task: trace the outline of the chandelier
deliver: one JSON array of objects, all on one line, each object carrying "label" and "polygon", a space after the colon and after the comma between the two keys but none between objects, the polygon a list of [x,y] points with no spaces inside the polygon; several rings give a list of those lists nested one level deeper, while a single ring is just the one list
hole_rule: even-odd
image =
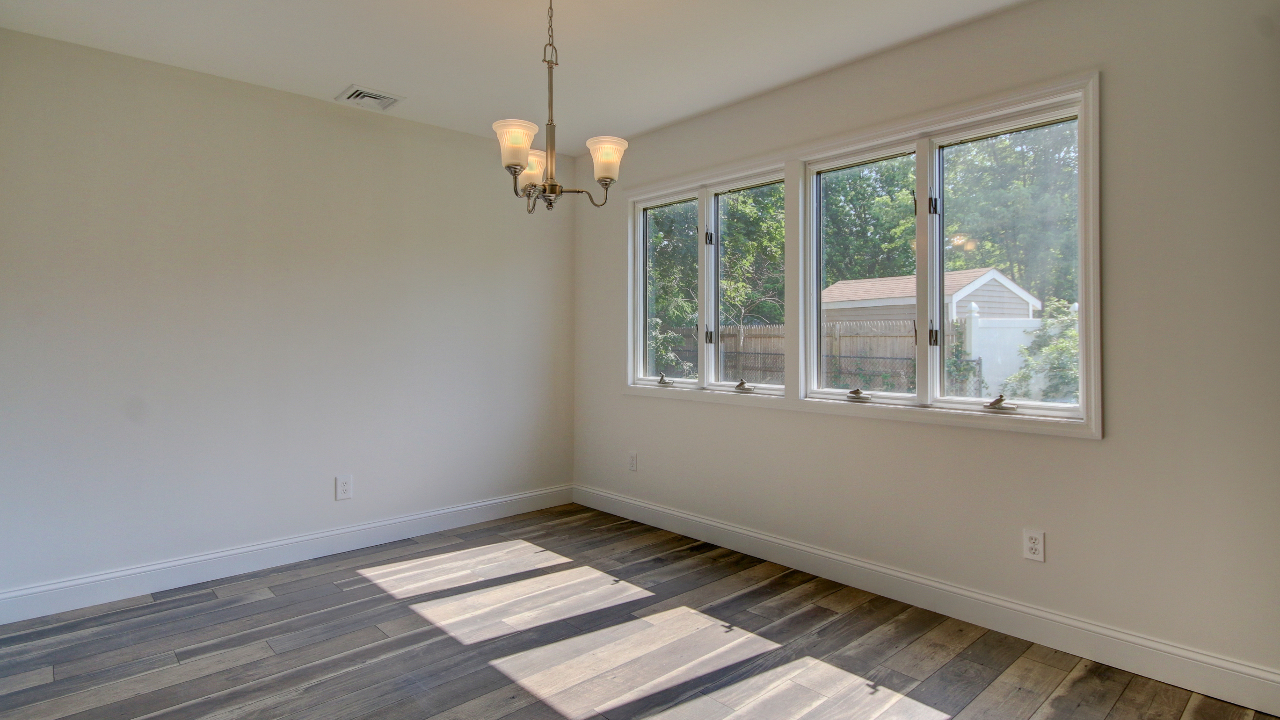
[{"label": "chandelier", "polygon": [[500,120],[492,125],[500,144],[502,164],[512,177],[515,197],[526,199],[527,212],[532,214],[541,200],[550,211],[564,193],[585,194],[595,207],[603,206],[607,201],[609,187],[617,180],[620,160],[629,143],[620,138],[608,136],[593,137],[585,142],[594,162],[595,179],[604,189],[603,200],[597,203],[589,191],[564,187],[556,182],[556,151],[553,94],[553,71],[558,62],[553,29],[553,7],[549,2],[548,13],[548,41],[544,46],[543,62],[547,65],[548,91],[548,117],[546,125],[546,152],[530,148],[539,128],[534,123],[517,119]]}]

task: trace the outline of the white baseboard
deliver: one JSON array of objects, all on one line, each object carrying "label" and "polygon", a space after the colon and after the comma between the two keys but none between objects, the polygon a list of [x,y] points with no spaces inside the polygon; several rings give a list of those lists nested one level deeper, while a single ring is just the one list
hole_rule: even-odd
[{"label": "white baseboard", "polygon": [[1280,714],[1280,672],[1051,611],[777,536],[592,487],[575,484],[572,498],[578,503],[798,569],[1005,633],[1247,707],[1272,714]]},{"label": "white baseboard", "polygon": [[14,589],[0,592],[0,624],[69,610],[327,555],[371,546],[564,504],[571,501],[571,486],[562,485],[393,518],[296,536]]}]

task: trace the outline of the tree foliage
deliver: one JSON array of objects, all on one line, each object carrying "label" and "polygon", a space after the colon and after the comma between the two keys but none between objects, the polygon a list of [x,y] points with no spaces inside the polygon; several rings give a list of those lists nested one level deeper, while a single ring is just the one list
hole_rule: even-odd
[{"label": "tree foliage", "polygon": [[945,225],[944,259],[947,271],[994,267],[1042,301],[1058,299],[1076,303],[1078,282],[1078,159],[1075,120],[946,147],[943,151],[943,214]]},{"label": "tree foliage", "polygon": [[1053,299],[1045,305],[1041,327],[1029,333],[1032,342],[1018,350],[1023,360],[1021,368],[1005,381],[1002,392],[1011,397],[1032,398],[1034,381],[1038,377],[1042,379],[1041,400],[1055,402],[1079,402],[1079,336],[1077,316],[1065,300]]},{"label": "tree foliage", "polygon": [[698,253],[699,249],[697,200],[691,200],[645,210],[646,266],[646,321],[647,325],[646,374],[653,375],[663,372],[675,377],[697,377],[697,368],[693,363],[682,360],[676,352],[684,343],[685,336],[691,332],[696,335],[698,324]]},{"label": "tree foliage", "polygon": [[719,274],[720,322],[723,327],[759,324],[782,324],[784,320],[784,188],[781,182],[717,195],[717,204],[720,265]]},{"label": "tree foliage", "polygon": [[823,288],[843,280],[915,275],[915,251],[914,154],[822,174],[820,186]]}]

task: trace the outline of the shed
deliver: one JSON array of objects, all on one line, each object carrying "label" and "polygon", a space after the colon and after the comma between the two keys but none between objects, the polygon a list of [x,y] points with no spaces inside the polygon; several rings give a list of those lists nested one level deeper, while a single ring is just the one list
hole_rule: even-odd
[{"label": "shed", "polygon": [[[836,322],[870,320],[916,320],[916,275],[839,281],[823,290],[821,300],[824,322]],[[968,317],[970,303],[976,303],[983,318],[1031,318],[1042,306],[1041,302],[995,268],[978,268],[944,273],[944,290],[949,316],[954,319]]]}]

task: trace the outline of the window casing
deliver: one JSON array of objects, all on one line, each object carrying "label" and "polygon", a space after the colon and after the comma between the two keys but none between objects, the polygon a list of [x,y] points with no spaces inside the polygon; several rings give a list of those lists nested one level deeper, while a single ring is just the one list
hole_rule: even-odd
[{"label": "window casing", "polygon": [[[660,387],[639,361],[635,290],[646,287],[643,266],[633,261],[632,359],[628,367],[627,392],[650,395],[673,389],[677,397],[830,413],[1101,438],[1097,190],[1097,75],[1014,94],[1001,101],[961,108],[880,131],[780,153],[753,166],[737,166],[633,196],[633,251],[645,211],[673,198],[697,198],[701,237],[699,377]],[[781,182],[785,198],[785,320],[772,341],[785,347],[778,359],[785,372],[758,378],[750,394],[735,390],[737,366],[724,362],[722,338],[739,342],[721,311],[721,262],[726,251],[721,207],[731,193]],[[860,183],[878,184],[875,212],[850,213],[839,223],[823,221],[836,203],[858,203]],[[837,257],[832,244],[839,232],[884,250],[883,257]],[[1008,261],[1020,245],[993,241],[1017,232],[1033,238],[1031,260]],[[1004,389],[1007,409],[985,407]],[[914,228],[907,203],[914,193]],[[864,391],[858,400],[848,395],[855,387]]]}]

